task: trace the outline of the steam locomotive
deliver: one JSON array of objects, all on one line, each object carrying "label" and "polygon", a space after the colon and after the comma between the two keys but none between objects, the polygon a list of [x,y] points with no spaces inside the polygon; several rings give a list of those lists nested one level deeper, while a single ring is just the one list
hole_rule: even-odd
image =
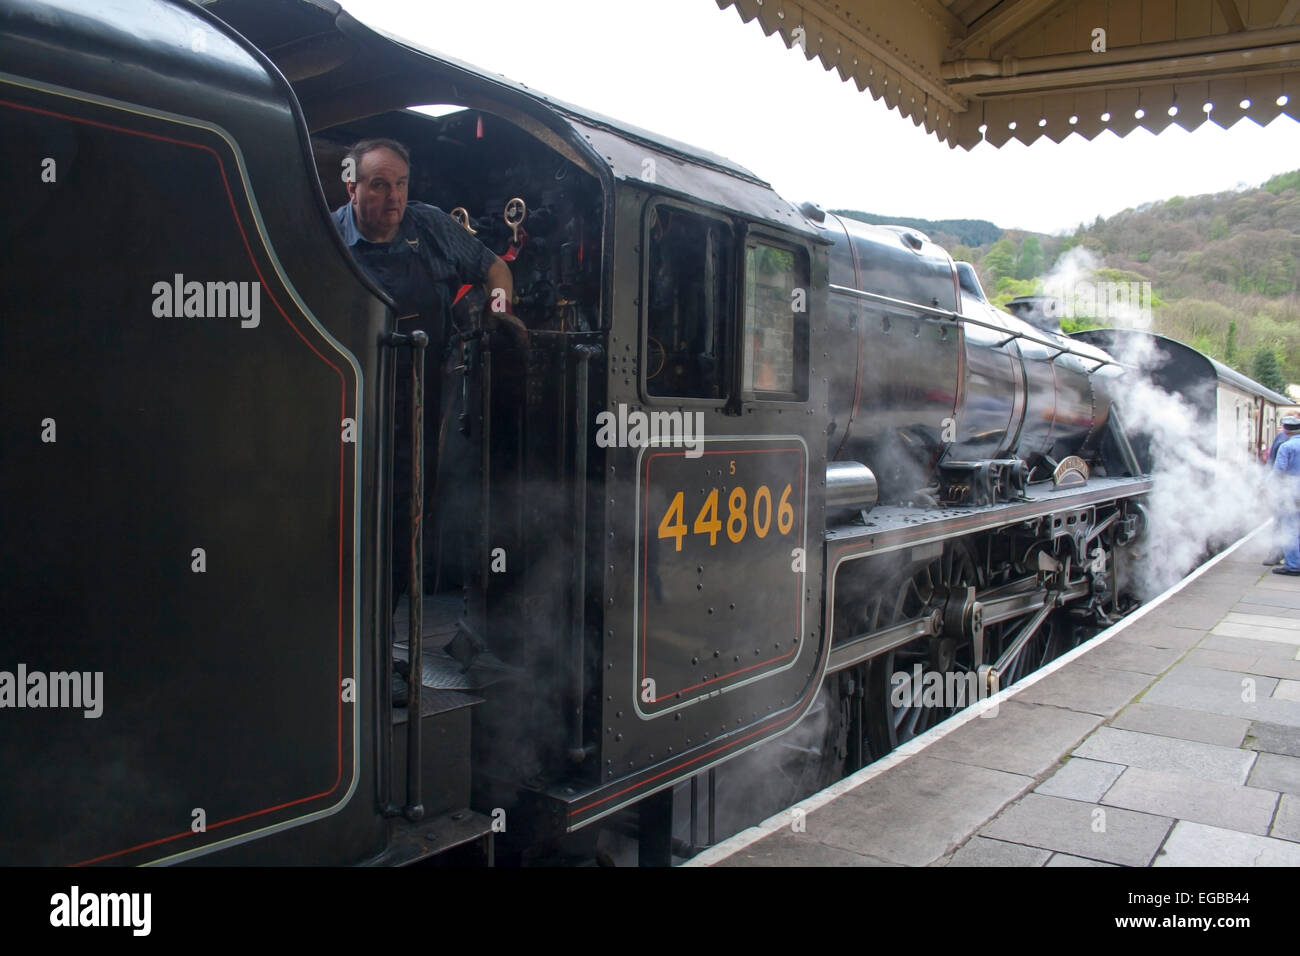
[{"label": "steam locomotive", "polygon": [[[84,0],[3,0],[0,161],[10,190],[3,232],[4,457],[0,478],[6,533],[0,549],[0,755],[11,772],[0,786],[0,863],[407,863],[420,860],[535,862],[592,849],[607,829],[634,834],[641,862],[670,863],[687,787],[818,713],[826,726],[812,772],[827,779],[861,766],[952,712],[896,693],[898,673],[968,674],[984,692],[1009,683],[1072,640],[1074,623],[1118,617],[1151,483],[1120,422],[1112,386],[1123,369],[1103,350],[989,308],[944,251],[915,230],[869,226],[780,199],[764,181],[729,161],[589,113],[364,27],[329,0],[139,0],[110,9]],[[449,351],[398,365],[421,336],[397,333],[388,298],[353,263],[328,214],[345,199],[339,168],[348,144],[378,134],[401,140],[413,153],[411,196],[449,210],[511,264],[527,348],[487,332],[473,293],[459,303]],[[392,513],[394,393],[420,385],[432,429],[424,599],[392,605]]]}]

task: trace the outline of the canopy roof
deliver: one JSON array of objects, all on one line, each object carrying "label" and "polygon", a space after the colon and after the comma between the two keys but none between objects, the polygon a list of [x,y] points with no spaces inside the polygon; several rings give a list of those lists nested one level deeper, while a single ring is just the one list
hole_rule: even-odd
[{"label": "canopy roof", "polygon": [[983,139],[998,147],[1013,138],[1028,144],[1043,136],[1058,142],[1075,131],[1089,140],[1107,128],[1121,137],[1139,126],[1157,133],[1172,123],[1191,130],[1208,120],[1226,128],[1247,116],[1264,125],[1282,112],[1296,119],[1300,96],[1300,0],[714,0],[720,8],[733,7],[746,22],[757,18],[766,34],[779,33],[787,43],[857,85],[952,146],[971,148]]}]

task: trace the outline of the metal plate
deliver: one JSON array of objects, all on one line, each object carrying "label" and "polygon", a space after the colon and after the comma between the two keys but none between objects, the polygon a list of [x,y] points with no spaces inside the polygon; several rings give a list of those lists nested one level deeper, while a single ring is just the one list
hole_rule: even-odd
[{"label": "metal plate", "polygon": [[644,452],[640,467],[636,650],[638,712],[644,717],[653,717],[787,668],[794,660],[803,626],[803,607],[807,453],[800,439],[710,439],[700,455],[689,459],[683,450],[651,447]]}]

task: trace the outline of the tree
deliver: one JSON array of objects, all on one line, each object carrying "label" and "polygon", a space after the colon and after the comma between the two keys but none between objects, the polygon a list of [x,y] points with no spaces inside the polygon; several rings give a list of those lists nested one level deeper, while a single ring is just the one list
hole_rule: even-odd
[{"label": "tree", "polygon": [[1237,336],[1238,324],[1236,318],[1229,322],[1224,353],[1224,363],[1235,367],[1237,360]]},{"label": "tree", "polygon": [[1038,239],[1033,236],[1026,236],[1022,242],[1016,270],[1016,277],[1022,279],[1031,279],[1037,276],[1043,270],[1044,262],[1044,255]]},{"label": "tree", "polygon": [[1279,194],[1289,189],[1300,189],[1300,169],[1286,173],[1279,174],[1271,178],[1263,184],[1262,188],[1275,194]]},{"label": "tree", "polygon": [[1279,369],[1276,356],[1271,348],[1261,346],[1255,353],[1252,368],[1252,374],[1256,381],[1268,388],[1278,392],[1285,392],[1286,383]]},{"label": "tree", "polygon": [[995,281],[1002,278],[1015,276],[1018,253],[1015,243],[1011,240],[1006,238],[996,241],[985,255],[982,264],[985,271],[991,274]]}]

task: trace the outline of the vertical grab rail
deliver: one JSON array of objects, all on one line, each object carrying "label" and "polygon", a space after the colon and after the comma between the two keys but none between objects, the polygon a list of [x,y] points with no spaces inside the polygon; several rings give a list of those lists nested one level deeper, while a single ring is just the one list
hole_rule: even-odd
[{"label": "vertical grab rail", "polygon": [[589,368],[591,360],[601,352],[599,348],[587,345],[576,345],[572,350],[576,360],[574,392],[574,472],[573,476],[574,564],[572,571],[570,618],[571,640],[570,655],[572,705],[569,758],[576,763],[581,763],[590,753],[584,739],[586,571],[587,465]]},{"label": "vertical grab rail", "polygon": [[422,766],[422,653],[421,639],[423,600],[422,538],[423,534],[423,432],[425,359],[428,337],[424,331],[414,331],[408,334],[394,333],[388,339],[392,347],[408,347],[412,350],[411,404],[411,459],[410,526],[410,568],[408,586],[409,617],[408,622],[408,672],[406,788],[406,804],[402,809],[402,814],[412,821],[423,819],[424,811],[421,792]]}]

